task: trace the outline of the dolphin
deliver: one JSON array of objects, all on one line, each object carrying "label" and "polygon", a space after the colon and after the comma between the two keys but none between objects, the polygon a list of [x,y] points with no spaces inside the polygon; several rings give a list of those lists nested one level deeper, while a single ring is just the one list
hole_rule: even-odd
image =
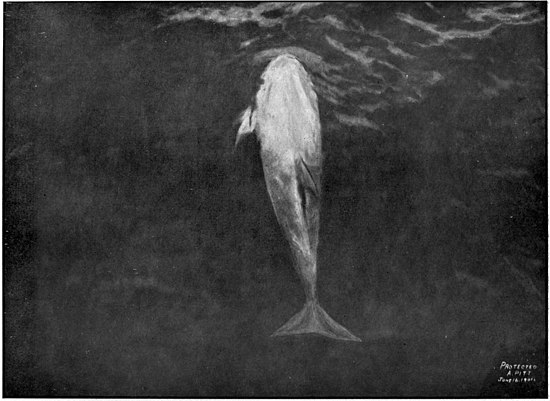
[{"label": "dolphin", "polygon": [[338,340],[361,341],[329,316],[320,305],[316,289],[317,273],[317,255],[320,215],[322,158],[321,129],[317,98],[311,79],[299,60],[289,54],[283,54],[271,60],[262,75],[263,82],[256,96],[254,106],[248,107],[241,115],[235,146],[248,134],[255,133],[260,143],[262,164],[267,188],[277,219],[291,248],[295,268],[302,282],[305,293],[305,307],[276,331],[273,336],[292,335],[314,333]]}]

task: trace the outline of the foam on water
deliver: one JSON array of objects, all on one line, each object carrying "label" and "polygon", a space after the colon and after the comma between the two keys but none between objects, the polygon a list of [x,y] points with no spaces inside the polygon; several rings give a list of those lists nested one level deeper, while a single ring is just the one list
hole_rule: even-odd
[{"label": "foam on water", "polygon": [[364,117],[358,116],[353,116],[345,115],[340,113],[336,113],[337,120],[346,125],[354,126],[358,126],[372,129],[380,131],[380,127],[375,123],[371,121]]},{"label": "foam on water", "polygon": [[[197,19],[221,24],[234,27],[246,23],[256,23],[261,27],[271,27],[282,24],[286,18],[296,15],[305,9],[315,7],[322,3],[293,3],[268,2],[261,3],[255,7],[248,8],[237,6],[232,6],[228,8],[216,8],[210,7],[186,9],[171,15],[167,18],[167,23],[184,22]],[[281,11],[281,17],[271,18],[263,14],[276,11]]]},{"label": "foam on water", "polygon": [[[487,20],[495,20],[507,24],[533,24],[544,20],[544,18],[539,15],[539,11],[535,8],[531,8],[528,4],[516,2],[497,5],[489,5],[485,7],[469,9],[466,12],[467,17],[477,22],[484,22]],[[530,8],[521,12],[514,12],[518,9],[524,9]]]},{"label": "foam on water", "polygon": [[445,31],[439,30],[437,25],[425,22],[405,13],[398,13],[397,16],[400,20],[415,27],[419,28],[437,37],[437,41],[432,41],[428,43],[418,43],[419,45],[424,47],[444,45],[447,41],[458,39],[482,39],[487,37],[492,34],[494,30],[501,25],[497,24],[487,29],[479,30],[475,30],[453,29]]}]

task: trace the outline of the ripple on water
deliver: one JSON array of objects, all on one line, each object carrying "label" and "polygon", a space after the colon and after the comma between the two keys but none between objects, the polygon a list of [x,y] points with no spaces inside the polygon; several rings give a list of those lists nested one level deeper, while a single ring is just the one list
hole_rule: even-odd
[{"label": "ripple on water", "polygon": [[[345,7],[322,3],[262,3],[253,7],[237,6],[200,7],[175,9],[166,19],[166,24],[183,23],[196,19],[237,28],[243,24],[256,23],[260,30],[254,30],[252,35],[240,41],[235,53],[236,59],[245,60],[253,65],[263,65],[276,56],[286,53],[292,54],[302,62],[311,74],[319,97],[335,107],[334,116],[339,123],[378,129],[377,124],[365,116],[387,107],[423,101],[427,93],[426,89],[445,82],[450,75],[460,73],[451,60],[465,62],[478,60],[478,54],[460,44],[468,42],[479,43],[494,37],[499,30],[518,25],[534,24],[544,21],[545,17],[536,5],[520,2],[500,4],[445,5],[426,2],[417,6],[399,5],[388,11],[391,23],[381,25],[374,8],[369,6],[351,5]],[[480,95],[493,97],[517,83],[493,74],[478,84]]]}]

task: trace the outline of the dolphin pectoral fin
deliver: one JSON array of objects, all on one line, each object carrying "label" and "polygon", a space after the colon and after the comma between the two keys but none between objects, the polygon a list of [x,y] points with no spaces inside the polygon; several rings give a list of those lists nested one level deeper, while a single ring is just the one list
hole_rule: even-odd
[{"label": "dolphin pectoral fin", "polygon": [[299,178],[302,185],[310,190],[316,196],[320,199],[320,175],[317,171],[319,167],[312,166],[307,164],[301,156],[296,162],[296,167]]},{"label": "dolphin pectoral fin", "polygon": [[251,105],[247,109],[242,112],[237,121],[241,123],[240,124],[237,134],[235,142],[235,147],[237,147],[239,143],[246,135],[251,134],[255,130],[256,122],[255,112],[253,111]]},{"label": "dolphin pectoral fin", "polygon": [[362,342],[359,338],[355,336],[342,326],[333,320],[315,300],[307,303],[301,311],[295,315],[284,325],[271,335],[274,336],[294,335],[307,334],[319,334],[334,339],[346,341],[353,341]]},{"label": "dolphin pectoral fin", "polygon": [[298,179],[298,187],[301,197],[303,214],[306,220],[311,249],[316,256],[317,253],[319,226],[319,218],[321,191],[320,177],[321,175],[321,169],[320,165],[307,164],[301,156],[296,162],[296,168]]}]

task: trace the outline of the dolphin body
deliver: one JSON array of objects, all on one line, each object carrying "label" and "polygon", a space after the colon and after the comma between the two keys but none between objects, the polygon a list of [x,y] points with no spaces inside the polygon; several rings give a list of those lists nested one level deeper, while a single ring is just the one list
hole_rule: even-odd
[{"label": "dolphin body", "polygon": [[313,85],[306,71],[299,61],[291,55],[283,54],[272,60],[262,75],[263,82],[256,96],[255,107],[249,107],[240,115],[241,124],[237,133],[236,146],[245,135],[255,132],[261,146],[261,155],[267,188],[278,221],[291,247],[295,267],[304,287],[306,298],[305,306],[285,324],[276,331],[273,336],[314,333],[340,340],[361,341],[329,316],[319,304],[316,290],[317,270],[317,254],[320,213],[321,179],[322,162],[321,129],[317,98]]}]

